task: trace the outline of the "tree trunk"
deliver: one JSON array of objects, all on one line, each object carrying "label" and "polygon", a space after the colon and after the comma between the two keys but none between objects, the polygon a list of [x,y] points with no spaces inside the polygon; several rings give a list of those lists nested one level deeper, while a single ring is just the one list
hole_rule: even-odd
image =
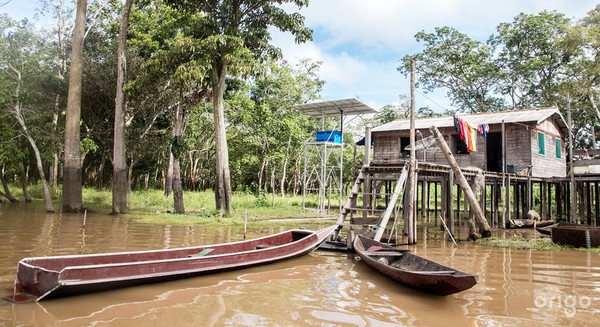
[{"label": "tree trunk", "polygon": [[127,0],[122,10],[120,22],[120,30],[118,40],[118,57],[117,78],[115,104],[114,138],[113,149],[113,172],[112,205],[112,214],[119,214],[128,212],[128,202],[129,190],[127,178],[126,148],[125,135],[125,96],[123,90],[127,72],[127,62],[126,58],[127,40],[128,21],[131,10],[133,0]]},{"label": "tree trunk", "polygon": [[229,166],[228,148],[226,136],[226,132],[224,112],[224,99],[225,83],[228,66],[224,63],[214,64],[211,73],[211,81],[213,92],[213,98],[214,122],[216,147],[215,191],[216,208],[221,213],[231,211],[231,186]]},{"label": "tree trunk", "polygon": [[22,161],[19,161],[20,178],[22,190],[24,196],[25,202],[32,202],[32,198],[28,192],[27,186],[28,174],[28,170],[26,170],[24,165]]},{"label": "tree trunk", "polygon": [[289,153],[291,145],[291,134],[288,139],[286,150],[285,158],[284,159],[282,175],[280,182],[280,187],[281,197],[284,198],[285,196],[285,185],[287,170],[287,168]]},{"label": "tree trunk", "polygon": [[60,158],[59,150],[56,150],[53,154],[53,159],[52,163],[50,180],[52,194],[57,194],[58,176],[59,170]]},{"label": "tree trunk", "polygon": [[65,126],[64,161],[63,193],[62,206],[64,212],[79,212],[82,207],[82,181],[80,141],[81,99],[82,79],[83,43],[85,33],[85,29],[87,0],[78,0],[76,18],[73,34],[73,41],[71,55],[71,60],[69,86],[67,101],[66,119]]},{"label": "tree trunk", "polygon": [[15,203],[20,201],[12,195],[4,177],[4,164],[0,169],[0,181],[3,187],[4,191],[1,195],[7,199],[12,203]]},{"label": "tree trunk", "polygon": [[173,189],[174,209],[176,213],[183,213],[185,212],[181,179],[180,159],[183,145],[182,137],[183,131],[184,112],[183,109],[183,85],[180,85],[179,93],[180,93],[179,101],[177,105],[173,121],[173,139],[174,141],[171,147],[171,151],[173,156]]},{"label": "tree trunk", "polygon": [[[59,61],[59,65],[57,65],[57,78],[62,83],[65,79],[65,75],[67,71],[67,62],[68,64],[67,52],[68,46],[65,40],[66,31],[68,28],[70,14],[64,15],[66,5],[64,1],[58,1],[54,7],[54,14],[57,19],[56,36],[57,34],[57,46]],[[60,146],[56,146],[53,151],[52,167],[51,167],[49,179],[52,194],[57,194],[59,175],[59,171],[61,152]],[[58,126],[61,113],[61,94],[57,93],[55,96],[55,100],[52,118],[52,126],[54,134],[58,136],[59,132]]]},{"label": "tree trunk", "polygon": [[173,174],[174,174],[173,170],[174,160],[172,150],[170,146],[169,153],[169,164],[167,170],[167,175],[165,179],[165,189],[164,196],[168,197],[169,196],[170,196],[173,191]]},{"label": "tree trunk", "polygon": [[274,168],[275,164],[272,164],[273,168],[271,171],[271,191],[272,203],[272,207],[276,206],[275,205],[275,196],[276,192],[275,187],[275,170]]},{"label": "tree trunk", "polygon": [[44,172],[41,155],[39,150],[34,140],[28,135],[26,135],[29,142],[34,152],[36,158],[38,173],[39,173],[42,184],[47,212],[54,212],[51,196],[49,188]]},{"label": "tree trunk", "polygon": [[179,159],[175,157],[174,162],[174,168],[173,189],[174,211],[177,213],[185,213],[184,200],[182,187],[181,183],[180,172],[180,168]]},{"label": "tree trunk", "polygon": [[258,182],[257,191],[259,194],[262,189],[262,185],[265,168],[266,164],[266,160],[263,159],[261,162],[260,168],[258,174]]}]

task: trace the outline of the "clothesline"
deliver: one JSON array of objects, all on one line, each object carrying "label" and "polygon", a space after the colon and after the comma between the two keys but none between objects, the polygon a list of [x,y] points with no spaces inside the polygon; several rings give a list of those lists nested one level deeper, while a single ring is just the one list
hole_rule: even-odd
[{"label": "clothesline", "polygon": [[454,125],[455,129],[459,134],[460,139],[464,142],[467,148],[467,152],[473,152],[477,151],[476,138],[478,133],[485,138],[489,132],[489,124],[483,123],[478,125],[474,125],[459,117],[453,116]]}]

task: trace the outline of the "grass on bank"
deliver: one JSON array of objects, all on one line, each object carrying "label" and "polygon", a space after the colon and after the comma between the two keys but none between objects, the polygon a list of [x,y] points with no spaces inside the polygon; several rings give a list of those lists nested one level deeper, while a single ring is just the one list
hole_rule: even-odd
[{"label": "grass on bank", "polygon": [[[283,197],[277,195],[273,197],[269,194],[255,194],[240,192],[234,192],[232,196],[232,212],[221,217],[215,207],[215,197],[213,191],[184,191],[184,198],[185,214],[173,214],[173,196],[164,196],[164,190],[136,190],[131,192],[129,199],[129,212],[123,216],[145,223],[181,225],[207,224],[228,225],[242,225],[245,215],[248,222],[263,222],[275,220],[281,225],[298,226],[293,220],[297,219],[337,217],[338,203],[332,201],[330,214],[319,213],[316,209],[317,195],[312,195],[307,196],[304,210],[302,195],[287,195]],[[102,214],[110,214],[112,210],[112,192],[108,190],[100,190],[92,188],[83,188],[83,206],[92,211]],[[35,201],[43,202],[43,193],[40,185],[31,185],[28,191]],[[24,199],[21,188],[16,185],[10,185],[10,190],[15,197],[21,201]],[[53,197],[53,201],[56,212],[60,211],[61,199],[60,188]]]},{"label": "grass on bank", "polygon": [[[215,203],[214,192],[210,191],[192,192],[188,191],[184,193],[185,214],[173,214],[173,196],[165,197],[162,190],[139,190],[131,192],[129,200],[129,213],[124,216],[142,223],[180,225],[219,225],[242,226],[245,213],[248,222],[254,225],[277,225],[291,228],[296,227],[304,227],[312,229],[319,228],[331,223],[328,221],[316,220],[311,222],[304,219],[311,218],[337,218],[337,203],[332,200],[332,211],[328,214],[319,213],[316,209],[317,195],[309,195],[306,200],[306,209],[303,209],[301,194],[295,197],[290,195],[283,198],[279,195],[273,198],[269,195],[257,195],[239,192],[233,194],[231,213],[220,217],[215,209]],[[525,249],[545,250],[568,249],[569,247],[561,246],[553,243],[550,238],[534,238],[512,237],[506,238],[492,237],[476,240],[476,244],[495,247]],[[110,190],[99,190],[91,188],[83,188],[84,207],[101,214],[110,214],[112,209],[112,194]],[[43,202],[43,193],[40,186],[32,185],[29,190],[30,194],[36,201]],[[13,184],[10,188],[13,195],[22,202],[23,198],[21,188]],[[53,197],[56,212],[60,211],[61,199],[59,193]],[[428,233],[444,233],[437,228],[428,228]],[[600,254],[600,248],[595,248],[590,251]]]}]

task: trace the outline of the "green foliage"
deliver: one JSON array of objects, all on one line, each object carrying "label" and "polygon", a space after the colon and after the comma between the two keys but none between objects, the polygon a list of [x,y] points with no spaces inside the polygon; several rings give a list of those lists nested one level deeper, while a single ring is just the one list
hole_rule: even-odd
[{"label": "green foliage", "polygon": [[579,49],[565,46],[563,41],[566,36],[570,21],[563,14],[544,11],[536,15],[519,14],[512,23],[501,23],[497,28],[498,34],[491,39],[491,43],[500,49],[496,64],[502,69],[500,92],[510,96],[513,106],[519,108],[556,105],[558,98],[558,87],[565,73],[567,65]]},{"label": "green foliage", "polygon": [[418,76],[418,84],[427,91],[432,91],[437,88],[443,87],[448,91],[447,95],[455,106],[460,107],[459,111],[468,112],[477,112],[496,111],[504,108],[503,100],[494,94],[495,84],[498,79],[499,68],[493,63],[493,50],[490,46],[471,39],[466,35],[450,27],[438,27],[433,34],[422,31],[416,34],[416,41],[424,43],[425,51],[415,55],[408,55],[403,58],[403,65],[397,69],[407,75],[410,71],[410,62],[414,60]]}]

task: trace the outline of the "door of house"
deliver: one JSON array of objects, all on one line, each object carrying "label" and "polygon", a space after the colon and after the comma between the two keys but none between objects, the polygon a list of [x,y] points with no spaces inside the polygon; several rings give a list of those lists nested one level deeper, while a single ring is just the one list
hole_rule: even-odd
[{"label": "door of house", "polygon": [[486,167],[487,171],[498,172],[502,172],[502,133],[498,132],[497,132],[487,134],[486,143],[487,162]]}]

